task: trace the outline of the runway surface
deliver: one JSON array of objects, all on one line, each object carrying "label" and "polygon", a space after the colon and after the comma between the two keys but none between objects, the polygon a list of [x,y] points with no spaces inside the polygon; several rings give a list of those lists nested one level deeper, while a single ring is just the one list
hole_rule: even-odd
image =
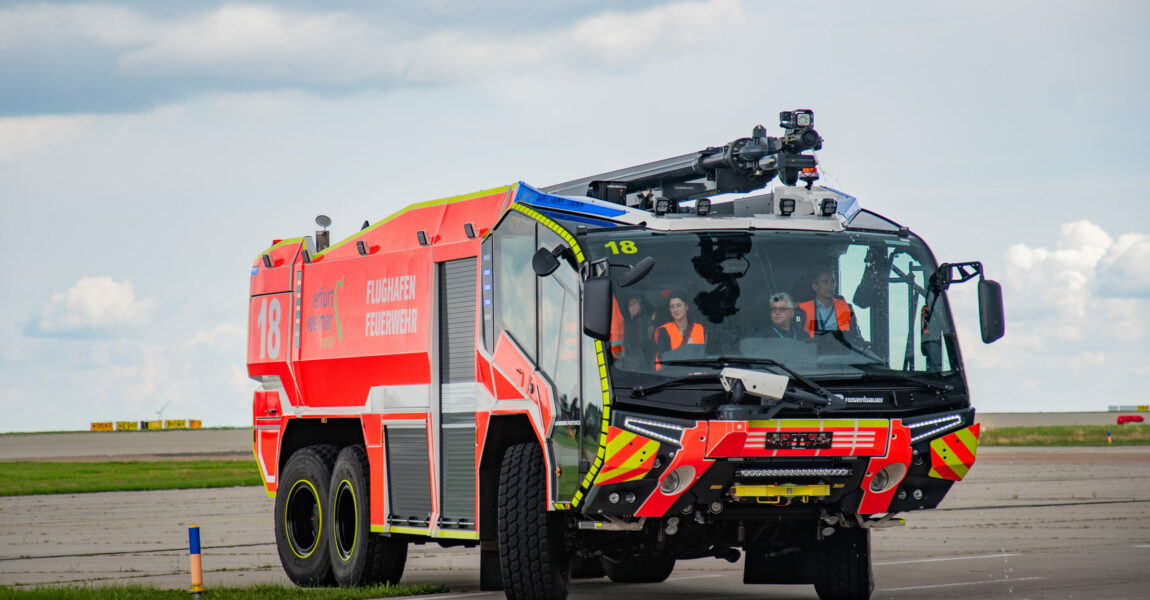
[{"label": "runway surface", "polygon": [[[939,510],[908,514],[906,527],[873,532],[876,598],[1145,598],[1150,576],[1150,447],[1108,447],[1085,449],[1045,448],[980,448],[978,462],[965,482],[957,485]],[[187,525],[198,524],[202,529],[206,585],[243,585],[259,582],[285,582],[273,542],[272,503],[259,488],[226,488],[209,490],[134,492],[0,498],[0,584],[72,583],[77,584],[135,583],[182,589],[188,585],[186,539]],[[661,584],[621,585],[602,579],[573,581],[571,600],[612,598],[671,600],[705,598],[816,598],[812,586],[746,586],[741,583],[742,565],[711,559],[679,562],[670,580]],[[452,590],[443,597],[501,599],[503,594],[478,592],[478,559],[476,551],[424,545],[411,548],[404,583],[443,583]]]}]

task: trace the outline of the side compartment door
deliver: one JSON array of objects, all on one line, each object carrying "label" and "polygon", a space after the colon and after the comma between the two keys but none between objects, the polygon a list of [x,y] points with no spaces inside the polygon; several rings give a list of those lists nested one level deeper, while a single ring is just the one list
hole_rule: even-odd
[{"label": "side compartment door", "polygon": [[440,529],[476,530],[476,431],[475,422],[476,400],[475,344],[476,336],[476,282],[477,262],[475,257],[438,263],[439,343],[440,453]]}]

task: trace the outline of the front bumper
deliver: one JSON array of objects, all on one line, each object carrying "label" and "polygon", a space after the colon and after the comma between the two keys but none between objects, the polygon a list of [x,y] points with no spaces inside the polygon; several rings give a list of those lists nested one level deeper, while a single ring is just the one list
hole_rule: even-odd
[{"label": "front bumper", "polygon": [[684,421],[625,414],[616,415],[619,427],[611,427],[605,462],[580,509],[587,515],[662,517],[705,507],[713,514],[741,518],[791,511],[812,512],[828,510],[836,513],[870,515],[936,507],[954,482],[962,479],[974,461],[978,434],[973,408],[905,419],[789,419],[737,421]]}]

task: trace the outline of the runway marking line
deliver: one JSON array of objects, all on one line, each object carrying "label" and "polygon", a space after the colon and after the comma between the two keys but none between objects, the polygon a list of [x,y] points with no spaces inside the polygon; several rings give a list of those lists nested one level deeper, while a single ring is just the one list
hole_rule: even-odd
[{"label": "runway marking line", "polygon": [[1135,545],[1132,547],[1137,548],[1150,548],[1150,544],[1141,544],[1139,545]]},{"label": "runway marking line", "polygon": [[998,579],[968,582],[964,582],[945,584],[936,584],[930,585],[882,589],[877,591],[888,592],[918,590],[939,588],[965,586],[993,583],[1009,583],[1039,580],[1044,579],[1044,577],[1031,577],[1004,579]]},{"label": "runway marking line", "polygon": [[695,579],[706,578],[710,578],[723,577],[729,575],[724,573],[725,574],[696,575],[696,576],[675,577],[668,579],[671,581],[679,581]]},{"label": "runway marking line", "polygon": [[937,562],[978,559],[1003,558],[1019,556],[1019,553],[996,553],[992,554],[965,556],[943,557],[920,559],[915,559],[896,561],[890,561],[878,562],[872,563],[876,566],[896,565],[907,564]]}]

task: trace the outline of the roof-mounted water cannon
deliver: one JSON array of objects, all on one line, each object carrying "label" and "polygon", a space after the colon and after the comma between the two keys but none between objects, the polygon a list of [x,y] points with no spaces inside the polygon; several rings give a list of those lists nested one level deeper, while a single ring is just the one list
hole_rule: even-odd
[{"label": "roof-mounted water cannon", "polygon": [[821,149],[823,140],[813,128],[813,110],[801,109],[780,113],[780,124],[784,131],[783,137],[769,137],[761,124],[753,128],[750,137],[740,138],[721,146],[708,148],[697,152],[579,179],[547,187],[543,191],[558,195],[584,195],[610,202],[655,211],[657,198],[664,198],[673,203],[680,200],[697,199],[721,194],[750,192],[763,188],[777,176],[788,185],[794,185],[803,169],[816,167],[815,156],[803,152]]}]

